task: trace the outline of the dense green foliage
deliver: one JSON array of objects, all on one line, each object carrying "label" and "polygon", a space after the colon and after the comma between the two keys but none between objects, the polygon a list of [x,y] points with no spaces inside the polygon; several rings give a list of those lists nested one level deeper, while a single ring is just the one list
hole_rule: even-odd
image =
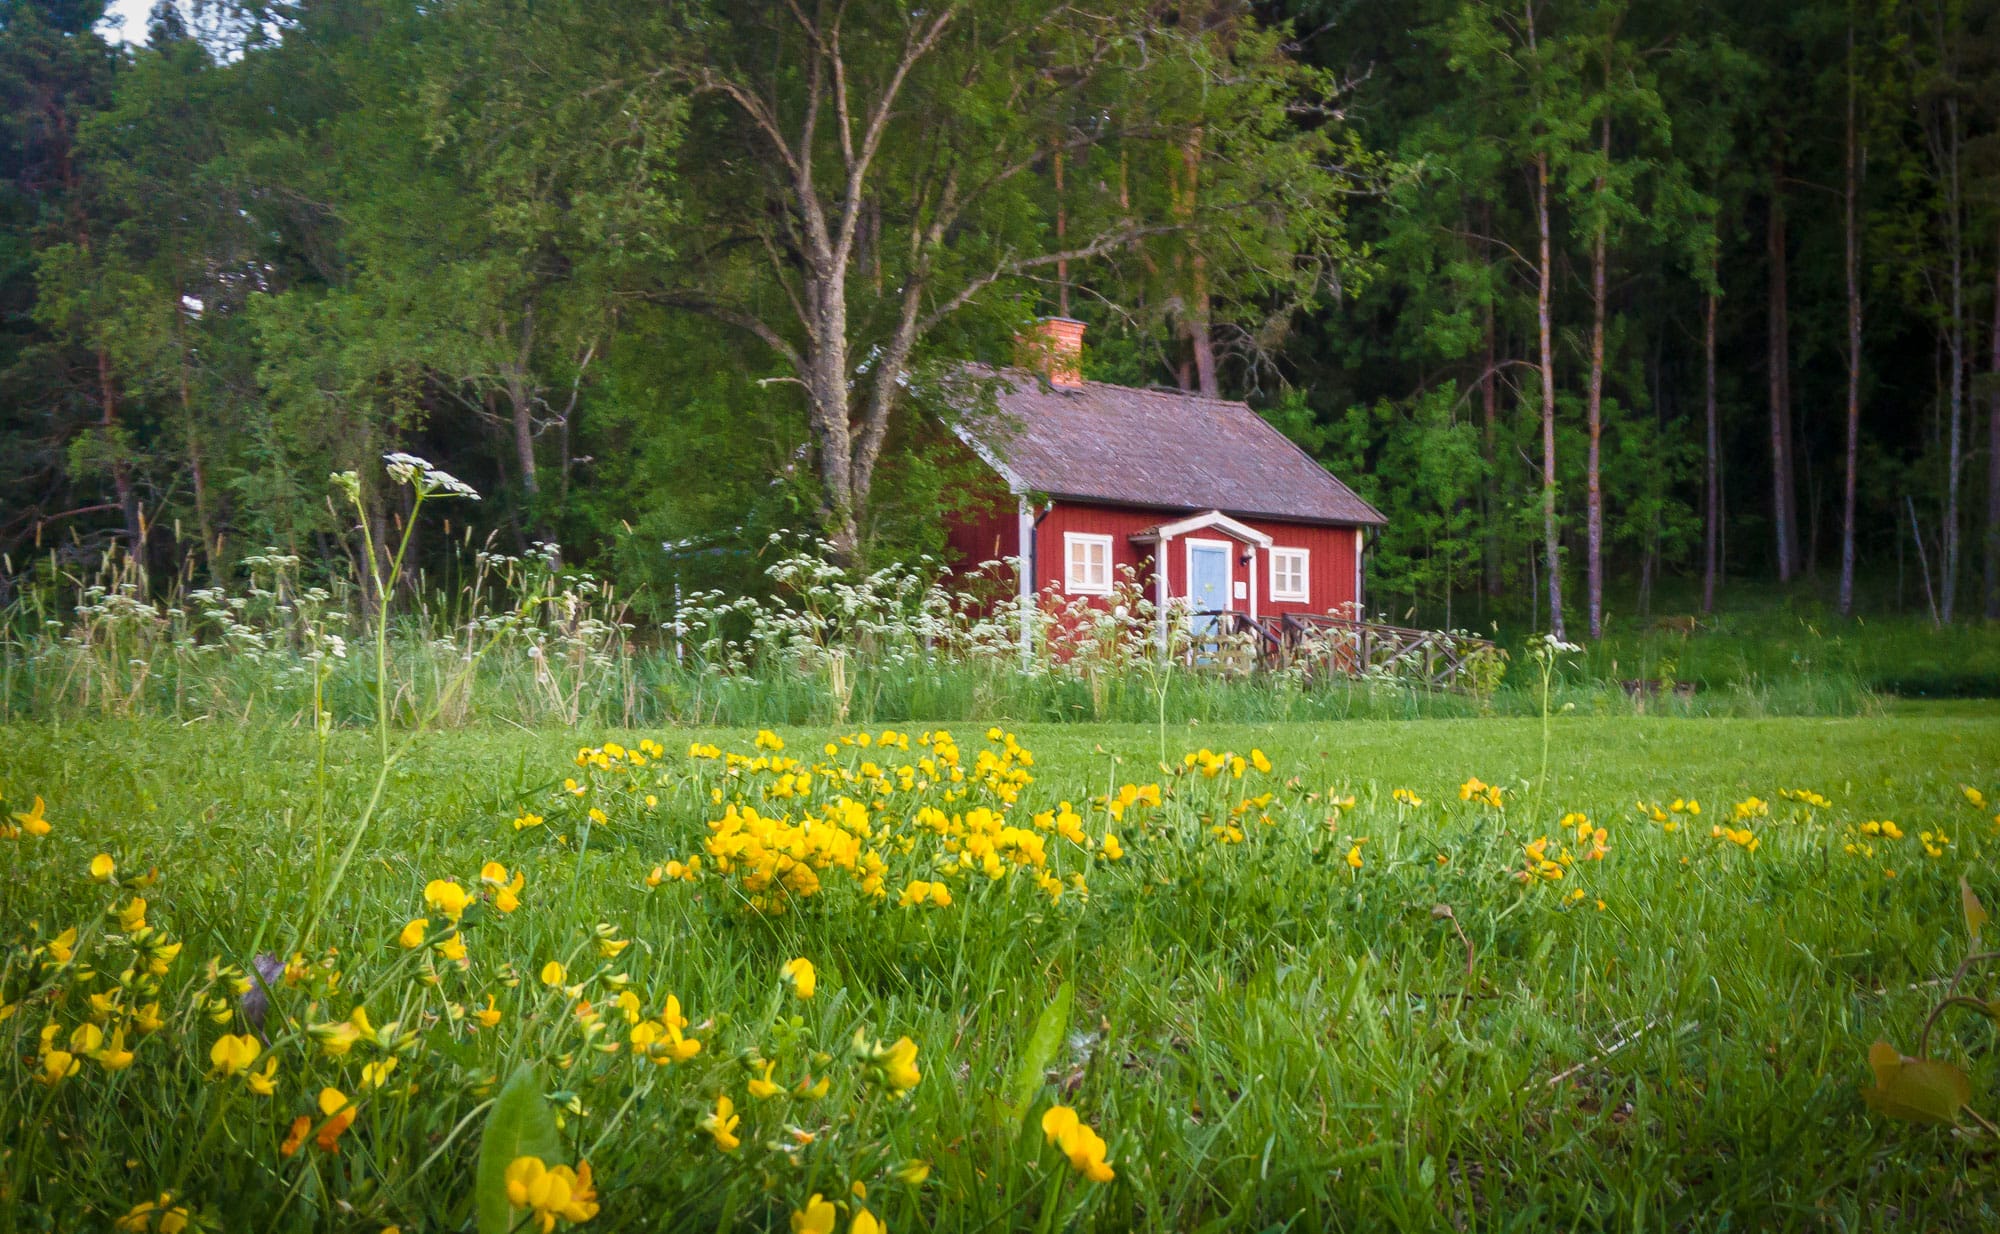
[{"label": "dense green foliage", "polygon": [[[435,460],[486,495],[451,531],[516,554],[549,540],[659,614],[680,586],[755,587],[771,532],[820,535],[853,560],[915,559],[965,487],[939,442],[957,361],[1010,359],[1014,332],[1037,313],[1087,319],[1092,374],[1244,396],[1391,515],[1369,559],[1374,600],[1439,623],[1548,628],[1555,599],[1578,631],[1636,613],[1704,610],[1757,582],[1799,578],[1841,612],[2000,616],[2000,381],[2000,22],[1962,2],[1636,5],[1624,0],[1296,0],[1160,6],[1140,0],[966,0],[927,9],[874,0],[796,6],[509,0],[162,3],[146,30],[108,43],[94,0],[5,0],[0,10],[0,546],[15,574],[43,549],[76,566],[121,543],[164,579],[233,582],[267,545],[326,564],[358,552],[353,518],[326,502],[325,475],[402,448]],[[400,515],[396,496],[369,483],[377,543]],[[1853,555],[1842,553],[1851,471]]]},{"label": "dense green foliage", "polygon": [[[1991,792],[2000,748],[1992,707],[1909,714],[1847,721],[1555,718],[1547,765],[1538,721],[1170,726],[1171,775],[1159,772],[1154,726],[1060,726],[1019,732],[1036,761],[1010,822],[1072,800],[1094,852],[1047,831],[1049,869],[1088,875],[1053,904],[1027,869],[949,874],[950,906],[897,906],[904,862],[885,902],[870,901],[836,865],[782,916],[749,912],[734,877],[658,878],[661,863],[699,850],[715,783],[786,819],[832,798],[773,798],[774,775],[686,756],[689,736],[755,755],[748,732],[680,734],[644,773],[661,803],[648,813],[607,774],[576,766],[576,734],[488,732],[427,737],[400,762],[317,935],[308,919],[326,868],[367,809],[375,762],[372,735],[335,733],[323,755],[309,731],[266,724],[98,723],[4,728],[7,812],[44,796],[48,834],[0,840],[4,1105],[36,1116],[3,1120],[8,1216],[23,1228],[94,1229],[164,1193],[208,1229],[470,1229],[483,1138],[525,1143],[518,1101],[486,1104],[521,1063],[559,1105],[547,1158],[590,1161],[603,1212],[580,1229],[778,1229],[817,1192],[904,1230],[1144,1230],[1993,1228],[2000,1196],[1978,1141],[1870,1116],[1861,1095],[1877,1038],[1916,1052],[1922,1019],[1962,951],[1960,873],[1993,902],[1993,822],[1960,786]],[[129,1071],[90,1060],[51,1088],[35,1081],[45,1021],[64,1045],[93,1006],[78,993],[113,983],[121,941],[104,906],[133,898],[182,949],[161,978],[159,1028],[127,1039]],[[599,973],[622,972],[650,1016],[672,991],[703,1051],[671,1067],[587,1048],[586,1023],[539,974],[560,960],[623,1046],[629,1031]],[[331,948],[339,994],[316,962],[271,982],[268,1097],[211,1062],[212,1042],[250,1030],[226,983],[259,953]],[[445,933],[426,880],[469,882],[489,860],[524,875],[517,912],[479,903],[464,914],[468,969],[397,941],[410,918]],[[911,1037],[922,1079],[904,1099],[874,1098],[847,1053],[856,1027],[883,1041]],[[1054,1102],[1072,1107],[1107,1140],[1111,1182],[1079,1179],[1035,1128]],[[1992,1030],[1961,1014],[1929,1034],[1929,1054],[1971,1070],[1976,1111],[1993,1116]],[[785,730],[785,755],[839,767],[898,766],[936,748],[835,747],[827,729]],[[324,1084],[359,1102],[335,1152],[280,1143]],[[1273,769],[1205,777],[1178,757],[1199,748],[1266,753]],[[779,1085],[832,1076],[826,1097],[746,1093],[761,1068],[738,1049],[778,1062]],[[1513,880],[1537,836],[1578,856],[1561,879]],[[1161,806],[1131,805],[1115,823],[1088,801],[1132,782],[1164,786]],[[319,1046],[360,1005],[381,1036],[335,1057]],[[735,1101],[742,1145],[725,1154],[701,1124],[722,1094]],[[611,818],[578,844],[584,802],[564,808],[563,778],[580,777]],[[795,956],[818,968],[810,1001],[783,993],[778,969]],[[29,955],[72,923],[81,927],[67,969]],[[1554,820],[1573,810],[1605,830],[1602,857]],[[883,1158],[930,1164],[920,1188],[884,1176]],[[1502,810],[1460,796],[1471,776],[1499,786]],[[1041,1021],[1071,987],[1075,1004],[1057,1041]],[[895,791],[874,798],[885,835],[907,811]],[[91,881],[101,851],[119,879],[154,880],[138,889]],[[1001,744],[961,729],[964,764]],[[1732,807],[1755,795],[1770,811],[1739,822]],[[609,962],[591,948],[600,937],[630,944]],[[1676,798],[1698,798],[1702,815],[1665,813]],[[400,1063],[377,1088],[362,1068]],[[1894,840],[1862,824],[1900,819]],[[983,787],[952,812],[992,803]],[[469,1019],[493,1005],[496,1032]]]}]

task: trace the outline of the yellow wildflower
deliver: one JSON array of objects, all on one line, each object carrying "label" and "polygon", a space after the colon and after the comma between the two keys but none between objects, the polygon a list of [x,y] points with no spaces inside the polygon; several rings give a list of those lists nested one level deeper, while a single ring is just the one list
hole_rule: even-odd
[{"label": "yellow wildflower", "polygon": [[317,1106],[326,1119],[315,1136],[315,1143],[323,1151],[330,1153],[338,1152],[338,1139],[355,1121],[357,1113],[348,1098],[338,1089],[324,1086],[317,1097]]},{"label": "yellow wildflower", "polygon": [[155,1232],[159,1234],[180,1234],[190,1228],[190,1218],[186,1208],[172,1204],[172,1192],[161,1192],[157,1200],[135,1205],[113,1223],[116,1230],[131,1232]]},{"label": "yellow wildflower", "polygon": [[267,1055],[262,1070],[245,1072],[246,1086],[257,1096],[271,1096],[275,1092],[278,1061],[276,1054]]},{"label": "yellow wildflower", "polygon": [[528,1215],[544,1234],[553,1230],[559,1217],[573,1224],[588,1221],[596,1215],[599,1209],[588,1163],[581,1164],[575,1171],[564,1165],[548,1167],[538,1157],[524,1156],[515,1159],[505,1168],[504,1177],[510,1208],[528,1210]]},{"label": "yellow wildflower", "polygon": [[58,1049],[45,1051],[41,1058],[41,1072],[35,1076],[38,1082],[51,1087],[74,1075],[81,1068],[81,1061],[68,1051]]},{"label": "yellow wildflower", "polygon": [[780,980],[790,988],[799,999],[812,999],[816,988],[816,970],[811,961],[803,957],[798,957],[786,962],[780,969]]},{"label": "yellow wildflower", "polygon": [[232,1077],[249,1068],[261,1052],[261,1044],[255,1036],[248,1034],[237,1035],[224,1034],[211,1046],[210,1057],[215,1071],[224,1078]]},{"label": "yellow wildflower", "polygon": [[127,1069],[133,1064],[135,1057],[133,1052],[125,1048],[123,1028],[113,1030],[108,1044],[92,1053],[91,1057],[106,1071],[117,1071]]},{"label": "yellow wildflower", "polygon": [[89,865],[89,875],[95,882],[109,882],[115,875],[115,864],[108,854],[100,852],[91,859]]},{"label": "yellow wildflower", "polygon": [[425,902],[454,922],[459,921],[464,911],[473,901],[472,895],[454,880],[431,880],[424,888]]},{"label": "yellow wildflower", "polygon": [[1058,1105],[1046,1111],[1040,1123],[1048,1143],[1059,1148],[1069,1160],[1072,1168],[1092,1182],[1108,1182],[1116,1175],[1105,1159],[1106,1144],[1096,1132],[1083,1122],[1072,1108]]},{"label": "yellow wildflower", "polygon": [[700,1120],[698,1127],[712,1136],[719,1151],[726,1153],[731,1152],[740,1146],[741,1140],[734,1134],[742,1119],[735,1114],[733,1101],[725,1094],[718,1095],[715,1109]]},{"label": "yellow wildflower", "polygon": [[833,1234],[837,1219],[837,1211],[833,1203],[824,1199],[819,1193],[813,1193],[804,1209],[794,1212],[790,1225],[792,1234]]},{"label": "yellow wildflower", "polygon": [[408,922],[398,934],[398,944],[405,949],[414,949],[422,945],[430,924],[428,918],[416,918]]},{"label": "yellow wildflower", "polygon": [[525,872],[516,870],[511,877],[506,867],[499,862],[489,861],[481,868],[481,884],[493,890],[493,906],[503,914],[511,913],[520,907],[520,894],[525,886]]}]

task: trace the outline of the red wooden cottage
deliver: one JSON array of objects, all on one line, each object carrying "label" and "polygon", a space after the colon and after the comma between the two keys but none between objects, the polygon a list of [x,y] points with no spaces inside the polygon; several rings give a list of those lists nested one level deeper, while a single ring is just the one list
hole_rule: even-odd
[{"label": "red wooden cottage", "polygon": [[1040,367],[981,372],[995,383],[995,407],[960,419],[956,431],[993,472],[997,501],[949,527],[949,543],[963,566],[1015,556],[1027,563],[1018,583],[1024,603],[1044,589],[1062,597],[1109,598],[1123,566],[1131,568],[1163,614],[1178,603],[1194,613],[1236,612],[1253,619],[1292,614],[1359,615],[1366,531],[1387,522],[1381,514],[1242,402],[1084,381],[1080,369],[1083,322],[1052,318],[1041,323],[1032,353]]}]

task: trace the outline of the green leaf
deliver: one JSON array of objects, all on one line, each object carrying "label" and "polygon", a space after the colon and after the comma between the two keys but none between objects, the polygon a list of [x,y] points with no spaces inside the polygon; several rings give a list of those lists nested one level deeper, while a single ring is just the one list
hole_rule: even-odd
[{"label": "green leaf", "polygon": [[1903,1056],[1890,1044],[1878,1041],[1870,1050],[1870,1063],[1877,1085],[1861,1090],[1868,1109],[1885,1116],[1908,1121],[1949,1125],[1956,1121],[1957,1113],[1971,1098],[1971,1084],[1965,1072],[1949,1063]]},{"label": "green leaf", "polygon": [[1961,895],[1963,912],[1969,936],[1976,949],[1979,941],[1981,927],[1991,919],[1989,915],[1971,888],[1965,876],[1961,875]]},{"label": "green leaf", "polygon": [[1073,985],[1065,980],[1039,1015],[1020,1057],[1008,1091],[1008,1098],[998,1111],[1001,1119],[1025,1120],[1032,1101],[1042,1085],[1045,1072],[1060,1046],[1067,1026],[1073,1000]]},{"label": "green leaf", "polygon": [[490,1112],[482,1134],[477,1165],[475,1192],[479,1234],[507,1234],[514,1221],[506,1192],[505,1171],[517,1157],[534,1156],[549,1164],[558,1164],[564,1150],[552,1110],[543,1097],[533,1064],[523,1063],[508,1079]]}]

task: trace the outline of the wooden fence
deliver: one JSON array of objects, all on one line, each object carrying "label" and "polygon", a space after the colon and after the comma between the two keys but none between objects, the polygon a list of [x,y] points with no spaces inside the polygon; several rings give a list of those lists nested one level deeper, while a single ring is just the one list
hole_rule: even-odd
[{"label": "wooden fence", "polygon": [[1298,668],[1308,673],[1385,678],[1442,689],[1473,689],[1478,665],[1499,653],[1491,640],[1450,632],[1402,627],[1328,615],[1282,615],[1253,618],[1242,612],[1217,611],[1192,614],[1197,619],[1214,619],[1207,640],[1197,636],[1192,653],[1196,658],[1241,656],[1246,650],[1258,669]]}]

